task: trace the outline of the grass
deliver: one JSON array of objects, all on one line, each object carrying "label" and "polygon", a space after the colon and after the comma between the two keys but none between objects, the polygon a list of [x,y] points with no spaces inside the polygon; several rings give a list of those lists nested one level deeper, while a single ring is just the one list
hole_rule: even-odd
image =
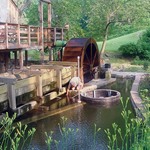
[{"label": "grass", "polygon": [[[144,31],[145,30],[140,30],[140,31],[129,34],[116,38],[112,39],[107,41],[106,46],[105,53],[107,54],[107,58],[105,55],[103,56],[104,60],[105,63],[110,62],[112,66],[112,69],[118,71],[118,70],[122,71],[139,72],[145,72],[150,73],[150,64],[149,67],[146,69],[148,70],[145,70],[141,60],[138,61],[142,64],[133,64],[134,60],[135,59],[127,59],[123,58],[121,54],[118,50],[118,48],[122,45],[130,43],[137,43],[138,40]],[[102,43],[103,42],[97,42],[99,50],[101,49]]]},{"label": "grass", "polygon": [[[111,52],[115,51],[116,52],[120,46],[125,44],[132,43],[137,43],[137,42],[139,38],[143,32],[145,30],[143,30],[129,34],[123,36],[108,40],[106,44],[106,51],[113,51]],[[101,50],[102,42],[97,42],[99,50],[100,48]]]}]

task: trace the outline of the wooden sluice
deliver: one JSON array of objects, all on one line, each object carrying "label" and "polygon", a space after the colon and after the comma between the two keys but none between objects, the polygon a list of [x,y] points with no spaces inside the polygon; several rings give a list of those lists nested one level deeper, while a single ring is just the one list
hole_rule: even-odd
[{"label": "wooden sluice", "polygon": [[66,85],[70,79],[74,76],[75,76],[77,67],[77,63],[61,62],[50,62],[49,64],[43,65],[33,65],[19,72],[17,70],[12,74],[8,73],[0,74],[0,113],[2,113],[6,111],[16,112],[18,117],[19,116],[43,104],[49,101],[54,99],[59,96],[66,93]]}]

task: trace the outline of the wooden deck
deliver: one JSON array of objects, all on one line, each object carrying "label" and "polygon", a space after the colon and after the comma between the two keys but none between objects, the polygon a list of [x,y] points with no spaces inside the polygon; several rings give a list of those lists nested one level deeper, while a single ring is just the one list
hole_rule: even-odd
[{"label": "wooden deck", "polygon": [[[67,29],[63,28],[57,28],[59,27],[52,28],[54,27],[48,28],[43,28],[43,32],[42,29],[40,27],[25,25],[16,24],[4,23],[0,23],[0,51],[5,51],[5,50],[9,51],[17,49],[40,49],[44,46],[45,47],[50,47],[54,45],[57,40],[64,40],[64,36]],[[42,32],[43,34],[43,35],[41,34]]]}]

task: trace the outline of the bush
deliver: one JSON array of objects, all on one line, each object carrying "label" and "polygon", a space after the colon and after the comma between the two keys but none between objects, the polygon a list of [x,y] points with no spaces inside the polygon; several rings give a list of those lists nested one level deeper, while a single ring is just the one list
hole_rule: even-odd
[{"label": "bush", "polygon": [[148,61],[144,61],[143,65],[143,69],[146,71],[147,69],[148,71],[149,63]]},{"label": "bush", "polygon": [[133,58],[137,56],[138,56],[138,49],[136,45],[137,44],[132,43],[128,43],[130,44],[127,44],[120,46],[119,51],[121,51],[123,56],[125,57],[129,57]]},{"label": "bush", "polygon": [[142,65],[143,63],[137,55],[131,63],[133,65]]},{"label": "bush", "polygon": [[133,58],[138,56],[141,60],[142,59],[150,60],[150,41],[149,43],[150,39],[150,29],[146,31],[140,38],[137,43],[138,44],[131,43],[124,45],[122,45],[119,49],[119,51],[121,51],[123,56],[126,57],[128,57]]},{"label": "bush", "polygon": [[139,55],[142,60],[143,58],[146,59],[150,59],[150,29],[146,31],[140,38],[137,43],[138,50],[140,55]]}]

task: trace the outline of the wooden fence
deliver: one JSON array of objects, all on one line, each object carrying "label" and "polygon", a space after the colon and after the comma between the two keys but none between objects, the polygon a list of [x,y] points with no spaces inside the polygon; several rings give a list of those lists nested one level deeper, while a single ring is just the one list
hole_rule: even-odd
[{"label": "wooden fence", "polygon": [[[0,23],[0,50],[15,49],[21,49],[32,48],[36,47],[39,48],[43,46],[45,47],[49,46],[50,47],[54,45],[57,40],[64,40],[64,36],[67,29],[63,28],[55,27],[54,29],[53,27],[49,28],[43,28],[43,36],[42,38],[41,32],[42,34],[42,30],[40,27],[25,25],[16,24],[4,23]],[[43,39],[43,42],[42,40]]]}]

